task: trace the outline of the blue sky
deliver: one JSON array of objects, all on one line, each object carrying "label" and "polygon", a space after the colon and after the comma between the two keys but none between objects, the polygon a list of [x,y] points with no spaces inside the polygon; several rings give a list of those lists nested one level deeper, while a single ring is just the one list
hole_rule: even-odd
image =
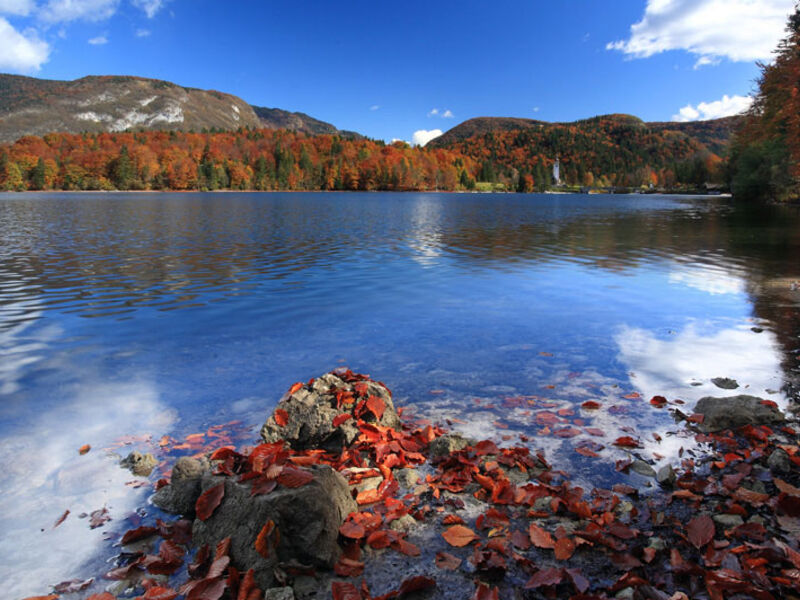
[{"label": "blue sky", "polygon": [[518,116],[553,121],[568,121],[613,112],[630,113],[647,120],[710,118],[745,108],[758,74],[755,60],[768,60],[795,0],[665,0],[463,1],[431,2],[337,1],[83,0],[0,0],[0,71],[57,79],[71,79],[90,74],[129,74],[169,80],[187,86],[216,89],[236,94],[252,104],[302,111],[346,129],[355,130],[375,138],[425,141],[436,130],[445,130],[468,118],[479,116]]}]

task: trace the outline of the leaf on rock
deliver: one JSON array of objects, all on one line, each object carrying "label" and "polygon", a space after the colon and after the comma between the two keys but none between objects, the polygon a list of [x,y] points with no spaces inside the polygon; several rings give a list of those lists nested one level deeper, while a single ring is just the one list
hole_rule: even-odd
[{"label": "leaf on rock", "polygon": [[547,568],[539,571],[532,576],[525,585],[525,589],[536,589],[543,586],[551,586],[559,584],[563,580],[564,570],[560,568]]},{"label": "leaf on rock", "polygon": [[288,394],[291,395],[293,394],[302,388],[304,384],[301,382],[295,382],[289,389]]},{"label": "leaf on rock", "polygon": [[475,532],[468,528],[461,525],[456,525],[451,527],[442,533],[442,537],[452,546],[457,547],[463,547],[469,544],[477,538]]},{"label": "leaf on rock", "polygon": [[555,543],[550,533],[540,527],[534,523],[531,523],[529,530],[529,537],[534,546],[545,549],[554,549]]},{"label": "leaf on rock", "polygon": [[333,600],[361,600],[361,595],[356,587],[352,583],[337,581],[333,581],[331,585],[331,591]]},{"label": "leaf on rock", "polygon": [[197,518],[203,521],[207,520],[213,513],[220,504],[224,495],[225,491],[224,483],[221,483],[208,489],[199,496],[196,502],[195,509]]},{"label": "leaf on rock", "polygon": [[365,529],[362,525],[351,520],[349,520],[344,522],[339,529],[339,533],[346,538],[355,539],[360,539],[365,537],[366,533]]},{"label": "leaf on rock", "polygon": [[309,471],[288,466],[284,466],[283,470],[277,478],[277,481],[282,485],[289,488],[297,488],[307,484],[313,480],[313,474]]},{"label": "leaf on rock", "polygon": [[332,424],[335,429],[347,421],[353,418],[351,414],[347,413],[343,413],[338,415],[333,419]]},{"label": "leaf on rock", "polygon": [[366,406],[375,416],[379,420],[381,419],[386,407],[384,401],[380,397],[372,395],[368,398],[366,402]]},{"label": "leaf on rock", "polygon": [[273,520],[269,519],[260,531],[254,543],[254,546],[257,552],[264,558],[269,558],[271,553],[270,547],[274,548],[278,545],[280,538],[279,532]]},{"label": "leaf on rock", "polygon": [[281,427],[285,427],[288,423],[289,417],[288,412],[284,409],[279,408],[274,410],[274,419],[277,425]]},{"label": "leaf on rock", "polygon": [[687,534],[690,541],[695,547],[699,549],[713,540],[715,532],[715,526],[713,520],[707,515],[701,515],[690,520],[687,525]]},{"label": "leaf on rock", "polygon": [[576,546],[575,542],[570,538],[564,537],[555,541],[554,550],[556,560],[568,560],[574,553]]},{"label": "leaf on rock", "polygon": [[398,591],[401,597],[407,594],[419,591],[430,589],[436,587],[436,583],[435,579],[425,576],[419,575],[407,578],[403,580]]},{"label": "leaf on rock", "polygon": [[447,552],[437,552],[435,559],[435,563],[438,568],[446,570],[457,570],[463,560]]}]

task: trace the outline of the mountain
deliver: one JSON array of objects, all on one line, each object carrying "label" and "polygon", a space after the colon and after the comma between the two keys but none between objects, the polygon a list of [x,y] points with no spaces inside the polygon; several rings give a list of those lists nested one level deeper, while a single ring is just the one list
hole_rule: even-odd
[{"label": "mountain", "polygon": [[566,123],[541,121],[532,119],[507,117],[479,117],[468,120],[452,128],[439,137],[430,142],[428,146],[446,148],[474,136],[490,133],[522,130],[573,127],[582,128],[591,127],[601,120],[611,122],[621,126],[644,127],[656,132],[674,131],[696,139],[716,154],[724,153],[733,132],[742,122],[743,117],[736,116],[704,121],[680,122],[645,122],[635,116],[623,114],[610,114]]},{"label": "mountain", "polygon": [[71,81],[47,80],[15,75],[0,74],[0,142],[11,142],[25,135],[43,135],[54,132],[118,132],[128,130],[165,130],[200,131],[204,129],[233,130],[243,127],[276,129],[285,128],[313,135],[320,133],[341,133],[334,126],[304,114],[252,106],[236,96],[222,92],[184,87],[165,81],[129,76],[90,76]]},{"label": "mountain", "polygon": [[482,117],[468,120],[431,141],[427,147],[455,151],[483,164],[477,180],[499,182],[523,190],[548,184],[548,175],[556,158],[560,159],[562,181],[572,185],[592,185],[625,187],[656,186],[670,188],[677,183],[700,185],[710,182],[719,183],[723,175],[721,163],[727,152],[733,132],[741,121],[741,116],[709,121],[683,123],[671,122],[647,123],[632,115],[612,114],[566,123],[552,123],[528,119]]}]

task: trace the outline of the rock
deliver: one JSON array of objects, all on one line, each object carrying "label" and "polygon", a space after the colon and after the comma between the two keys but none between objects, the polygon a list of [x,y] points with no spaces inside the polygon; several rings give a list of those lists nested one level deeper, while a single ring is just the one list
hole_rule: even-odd
[{"label": "rock", "polygon": [[[339,528],[348,514],[359,509],[351,496],[346,480],[328,465],[310,467],[315,477],[310,483],[296,488],[278,487],[269,494],[250,496],[250,485],[238,483],[235,479],[205,474],[200,481],[202,491],[224,482],[225,493],[219,506],[206,521],[194,520],[192,539],[197,546],[208,544],[212,547],[227,537],[231,537],[230,555],[232,564],[242,573],[253,567],[259,588],[266,589],[274,585],[273,566],[294,559],[304,564],[316,567],[331,568],[339,557],[340,548],[337,542]],[[269,558],[262,557],[255,549],[254,543],[262,528],[269,520],[273,521],[279,534],[277,548]]]},{"label": "rock", "polygon": [[676,475],[671,465],[668,464],[661,467],[658,471],[656,475],[656,479],[659,484],[665,487],[672,487],[676,480]]},{"label": "rock", "polygon": [[[354,417],[334,427],[333,422],[337,416],[348,414],[352,416],[361,401],[373,396],[379,398],[385,408],[380,419],[366,409],[361,415],[362,420],[397,429],[401,426],[389,391],[383,384],[369,380],[359,381],[343,372],[341,377],[334,373],[328,373],[312,381],[312,385],[304,384],[291,394],[287,394],[279,402],[275,410],[285,411],[288,420],[284,426],[275,421],[275,412],[267,419],[261,430],[261,438],[268,443],[284,440],[295,450],[316,449],[338,452],[352,443],[360,434]],[[337,392],[341,398],[341,408],[337,408]],[[353,382],[348,383],[343,377]]]},{"label": "rock", "polygon": [[400,485],[406,488],[413,488],[421,479],[421,475],[416,469],[408,468],[401,468],[394,471],[394,476]]},{"label": "rock", "polygon": [[630,469],[642,476],[651,478],[656,477],[656,471],[647,463],[641,460],[636,460],[631,464]]},{"label": "rock", "polygon": [[174,465],[172,471],[170,484],[159,489],[152,498],[153,503],[165,511],[190,517],[194,516],[196,501],[201,492],[200,480],[203,475],[210,472],[210,463],[206,458],[198,459],[187,457],[180,457]]},{"label": "rock", "polygon": [[305,600],[317,598],[320,588],[320,582],[314,577],[303,575],[301,575],[294,578],[293,587],[295,597],[301,600]]},{"label": "rock", "polygon": [[551,503],[553,499],[551,496],[545,496],[534,499],[534,510],[539,512],[551,510]]},{"label": "rock", "polygon": [[664,539],[656,536],[651,538],[648,543],[648,547],[655,549],[657,551],[661,551],[666,549],[667,545]]},{"label": "rock", "polygon": [[712,517],[715,522],[721,526],[726,529],[731,529],[743,524],[743,520],[741,516],[737,515],[727,514],[717,514]]},{"label": "rock", "polygon": [[777,473],[787,473],[791,471],[791,462],[788,453],[782,449],[778,448],[771,453],[767,461],[770,471]]},{"label": "rock", "polygon": [[781,423],[785,421],[784,415],[774,406],[761,398],[745,395],[740,395],[729,397],[704,397],[699,400],[694,411],[704,415],[703,423],[699,425],[700,429],[707,432],[735,428],[747,425],[753,425]]},{"label": "rock", "polygon": [[272,588],[265,590],[264,595],[264,600],[295,600],[294,591],[292,587],[286,586],[287,587]]},{"label": "rock", "polygon": [[729,390],[736,389],[740,386],[737,381],[729,378],[719,377],[715,378],[711,378],[711,382],[719,388]]},{"label": "rock", "polygon": [[152,471],[158,464],[155,458],[149,453],[143,454],[137,451],[133,451],[125,458],[120,461],[120,466],[128,469],[135,475],[145,477],[149,476]]},{"label": "rock", "polygon": [[407,514],[399,518],[394,520],[389,524],[389,528],[396,531],[407,531],[417,525],[417,521],[412,516]]},{"label": "rock", "polygon": [[430,453],[433,458],[439,458],[447,456],[454,452],[459,451],[469,446],[475,445],[476,441],[470,438],[466,438],[458,434],[447,434],[439,437],[431,442],[430,447]]},{"label": "rock", "polygon": [[635,597],[635,591],[633,587],[626,587],[616,593],[614,597],[619,600],[633,600]]},{"label": "rock", "polygon": [[190,479],[199,479],[206,471],[210,470],[210,465],[207,459],[198,459],[187,457],[179,457],[172,468],[171,481],[173,484],[180,481]]}]

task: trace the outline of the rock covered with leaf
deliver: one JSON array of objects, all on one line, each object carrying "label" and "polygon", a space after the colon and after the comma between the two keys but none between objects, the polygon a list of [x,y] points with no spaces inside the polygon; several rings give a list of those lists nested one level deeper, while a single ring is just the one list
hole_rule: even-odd
[{"label": "rock covered with leaf", "polygon": [[370,380],[367,376],[353,373],[345,369],[340,369],[311,380],[307,384],[297,383],[292,386],[262,427],[261,438],[268,443],[284,439],[294,450],[321,449],[336,452],[353,443],[359,434],[358,422],[361,421],[395,429],[400,429],[400,420],[394,406],[390,392],[383,383]]}]

